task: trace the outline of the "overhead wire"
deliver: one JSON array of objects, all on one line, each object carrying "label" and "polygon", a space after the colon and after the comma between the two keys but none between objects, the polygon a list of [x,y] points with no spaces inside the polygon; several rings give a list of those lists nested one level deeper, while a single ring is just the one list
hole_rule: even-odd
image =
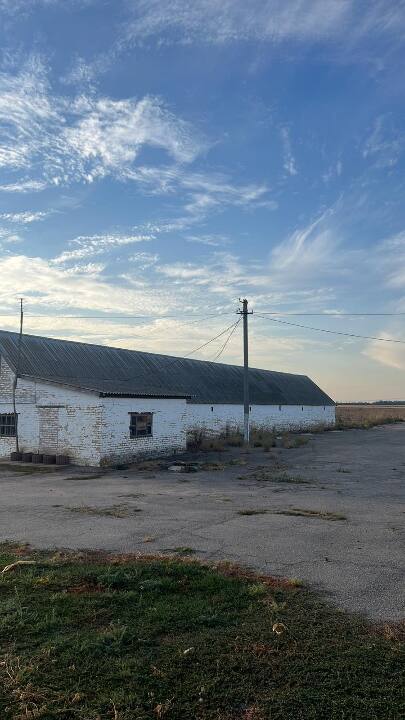
[{"label": "overhead wire", "polygon": [[227,337],[220,350],[215,356],[212,360],[213,362],[217,361],[224,351],[231,339],[236,329],[240,323],[242,318],[239,318],[235,323],[228,337]]},{"label": "overhead wire", "polygon": [[[185,317],[197,318],[196,322],[203,318],[212,317],[217,317],[226,315],[235,314],[231,311],[197,315],[194,313],[165,315],[111,315],[107,314],[99,315],[62,315],[47,313],[49,314],[32,314],[26,313],[25,318],[46,319],[73,319],[108,320],[113,319],[120,320],[137,319],[152,320],[173,319],[177,319]],[[12,314],[0,314],[0,317],[16,317],[16,314]]]},{"label": "overhead wire", "polygon": [[290,322],[268,317],[258,313],[255,313],[255,316],[264,319],[271,321],[271,322],[305,329],[314,331],[343,336],[356,338],[359,339],[366,339],[378,341],[398,343],[399,344],[405,344],[405,340],[396,339],[388,338],[384,338],[372,336],[361,335],[353,333],[329,330],[324,328],[318,328]]},{"label": "overhead wire", "polygon": [[405,312],[384,312],[380,313],[358,312],[353,313],[335,312],[302,313],[286,312],[270,312],[257,310],[256,313],[259,314],[264,315],[300,317],[300,316],[307,317],[324,317],[329,318],[352,317],[368,317],[405,316]]},{"label": "overhead wire", "polygon": [[173,358],[173,361],[181,360],[190,356],[194,354],[219,338],[234,327],[238,323],[233,323],[223,330],[218,334],[209,340],[193,350],[186,354],[179,357]]}]

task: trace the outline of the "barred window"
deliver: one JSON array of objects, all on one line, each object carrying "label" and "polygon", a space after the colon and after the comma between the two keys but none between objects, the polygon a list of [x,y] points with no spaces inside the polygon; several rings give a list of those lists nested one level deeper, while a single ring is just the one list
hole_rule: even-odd
[{"label": "barred window", "polygon": [[153,424],[153,413],[130,413],[130,438],[134,438],[152,436]]},{"label": "barred window", "polygon": [[0,414],[0,437],[15,437],[16,433],[15,417],[13,413],[9,414]]}]

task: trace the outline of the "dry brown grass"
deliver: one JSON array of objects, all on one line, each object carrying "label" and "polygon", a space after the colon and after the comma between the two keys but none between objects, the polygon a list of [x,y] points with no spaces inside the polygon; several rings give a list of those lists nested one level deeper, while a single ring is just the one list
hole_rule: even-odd
[{"label": "dry brown grass", "polygon": [[[188,450],[192,452],[205,451],[211,451],[222,452],[231,447],[243,447],[244,443],[243,434],[236,429],[229,428],[224,433],[217,435],[206,429],[195,429],[189,432],[187,442]],[[273,429],[261,427],[252,427],[250,434],[250,447],[257,448],[262,448],[264,452],[268,452],[275,447],[282,447],[288,449],[297,448],[307,444],[310,439],[305,435],[293,432],[282,432],[278,433]]]},{"label": "dry brown grass", "polygon": [[338,405],[336,408],[336,421],[338,426],[345,427],[357,427],[366,428],[375,426],[381,424],[386,424],[405,421],[405,405],[400,406],[358,405]]}]

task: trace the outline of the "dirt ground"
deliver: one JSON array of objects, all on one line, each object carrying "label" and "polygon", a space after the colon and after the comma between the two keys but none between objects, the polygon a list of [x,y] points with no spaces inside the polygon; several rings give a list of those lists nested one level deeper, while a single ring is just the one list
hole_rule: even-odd
[{"label": "dirt ground", "polygon": [[405,423],[364,430],[336,431],[308,436],[308,445],[292,449],[274,448],[268,453],[259,448],[246,453],[239,448],[192,457],[200,464],[197,473],[175,473],[159,468],[158,463],[147,463],[124,470],[101,471],[87,468],[66,468],[52,472],[24,472],[6,463],[0,464],[0,540],[12,540],[43,548],[100,548],[116,552],[169,553],[198,557],[213,562],[226,559],[269,573],[298,579],[322,590],[342,608],[362,612],[376,619],[398,619],[404,616]]}]

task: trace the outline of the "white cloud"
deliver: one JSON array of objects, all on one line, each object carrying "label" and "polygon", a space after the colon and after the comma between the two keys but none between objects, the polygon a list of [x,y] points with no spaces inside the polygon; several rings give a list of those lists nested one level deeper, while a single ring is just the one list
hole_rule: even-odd
[{"label": "white cloud", "polygon": [[126,30],[128,38],[141,42],[148,38],[158,37],[166,42],[201,42],[222,43],[238,41],[249,41],[276,42],[290,39],[302,42],[333,41],[355,42],[370,34],[377,36],[402,36],[405,28],[405,9],[403,3],[388,3],[384,0],[375,0],[371,3],[358,3],[354,0],[249,0],[193,0],[126,0],[132,14],[132,21]]},{"label": "white cloud", "polygon": [[14,307],[16,295],[25,297],[27,307],[42,307],[47,313],[53,310],[81,309],[110,312],[121,314],[127,312],[143,314],[147,305],[149,314],[164,314],[167,310],[168,305],[174,306],[174,299],[162,287],[157,293],[155,288],[145,286],[139,290],[124,284],[116,285],[99,278],[90,265],[90,274],[86,273],[83,266],[76,272],[59,267],[50,261],[37,257],[27,257],[22,254],[8,257],[0,257],[0,305],[6,308]]},{"label": "white cloud", "polygon": [[328,222],[333,215],[333,211],[328,210],[307,226],[296,231],[289,237],[278,245],[271,251],[270,262],[271,269],[275,274],[282,273],[288,275],[295,280],[298,274],[308,280],[309,275],[324,273],[331,270],[336,271],[336,252],[339,241]]},{"label": "white cloud", "polygon": [[38,192],[44,190],[47,186],[47,182],[43,181],[33,180],[22,180],[17,182],[1,185],[0,186],[0,192],[13,193],[21,193],[21,194],[34,192]]},{"label": "white cloud", "polygon": [[153,168],[141,166],[128,173],[127,177],[141,184],[146,192],[153,194],[181,194],[185,201],[184,209],[187,214],[181,221],[182,227],[186,227],[194,222],[204,218],[208,213],[220,211],[227,207],[253,208],[264,207],[274,211],[278,206],[277,202],[271,197],[269,188],[265,182],[260,183],[236,184],[225,173],[205,172],[196,172],[179,165]]},{"label": "white cloud", "polygon": [[322,176],[323,180],[326,184],[335,179],[341,176],[343,171],[343,162],[339,159],[336,163],[332,163],[327,170]]},{"label": "white cloud", "polygon": [[24,225],[43,220],[50,216],[54,211],[23,211],[25,212],[11,213],[4,213],[0,214],[0,219],[9,223],[13,223],[20,224]]},{"label": "white cloud", "polygon": [[229,244],[230,241],[228,237],[224,235],[212,234],[202,234],[200,235],[189,235],[185,237],[185,240],[190,243],[204,245],[210,247],[218,247]]},{"label": "white cloud", "polygon": [[196,40],[221,43],[238,40],[276,40],[285,38],[314,39],[336,35],[349,22],[352,8],[352,0],[271,0],[252,0],[248,3],[242,0],[196,0],[192,3],[186,0],[129,0],[129,4],[133,11],[133,22],[129,29],[130,36],[140,39],[162,34],[171,31],[175,40]]},{"label": "white cloud", "polygon": [[284,169],[289,175],[294,176],[298,174],[296,166],[296,162],[292,152],[291,141],[290,136],[290,132],[288,127],[281,127],[280,132],[283,147],[284,159]]},{"label": "white cloud", "polygon": [[[118,100],[96,96],[94,92],[83,94],[71,101],[66,98],[54,95],[49,84],[45,67],[40,60],[32,58],[18,74],[0,73],[0,166],[9,172],[24,172],[24,178],[0,185],[0,191],[20,193],[79,183],[88,184],[108,176],[118,180],[136,182],[145,193],[181,195],[184,205],[183,227],[199,220],[211,212],[219,211],[226,207],[265,207],[275,210],[277,203],[271,198],[265,182],[236,184],[225,173],[197,172],[187,167],[208,147],[206,141],[184,120],[175,116],[160,98],[146,96],[139,100],[133,98]],[[162,165],[157,162],[150,165],[138,164],[140,153],[146,147],[161,151],[166,164]],[[289,160],[291,172],[295,172],[292,155]],[[31,170],[36,177],[26,177]],[[172,164],[166,163],[168,155]]]},{"label": "white cloud", "polygon": [[[405,346],[398,343],[370,341],[362,354],[381,365],[399,370],[405,370]],[[392,332],[388,331],[379,332],[379,337],[387,339],[399,339],[404,337],[403,329],[398,325],[392,328]]]},{"label": "white cloud", "polygon": [[37,8],[41,7],[48,8],[46,7],[58,6],[65,9],[79,5],[80,6],[84,6],[92,3],[95,0],[0,0],[0,11],[10,16],[17,15],[20,13],[27,14],[33,11]]},{"label": "white cloud", "polygon": [[6,244],[10,244],[14,243],[21,242],[22,238],[17,234],[13,232],[6,228],[0,227],[0,248]]},{"label": "white cloud", "polygon": [[142,242],[146,242],[153,239],[154,235],[126,235],[117,233],[113,234],[86,236],[80,236],[71,241],[71,245],[76,245],[77,249],[64,251],[58,256],[53,259],[53,263],[57,264],[61,264],[89,257],[93,257],[101,254],[113,248],[130,245]]},{"label": "white cloud", "polygon": [[379,116],[375,121],[371,132],[365,143],[363,151],[363,157],[372,159],[377,167],[384,168],[393,167],[398,163],[399,159],[405,148],[405,141],[403,137],[403,133],[394,127],[392,119],[388,116]]},{"label": "white cloud", "polygon": [[[405,230],[384,240],[377,246],[375,255],[373,259],[375,265],[383,276],[385,284],[392,288],[405,291]],[[405,305],[399,309],[405,310]]]},{"label": "white cloud", "polygon": [[230,182],[228,177],[219,174],[187,173],[180,179],[181,186],[189,192],[191,200],[185,205],[187,212],[198,216],[203,215],[209,210],[225,206],[248,207],[266,207],[273,210],[277,208],[277,202],[269,197],[269,187],[265,184],[252,183],[245,185],[236,185]]},{"label": "white cloud", "polygon": [[159,255],[155,253],[139,252],[131,255],[127,260],[136,264],[138,270],[144,270],[153,266],[159,261]]},{"label": "white cloud", "polygon": [[141,149],[147,146],[161,150],[179,164],[193,161],[205,146],[189,123],[175,116],[159,98],[147,97],[140,99],[113,100],[109,98],[82,95],[73,101],[53,94],[48,82],[46,70],[40,60],[32,58],[16,76],[6,72],[0,73],[0,167],[10,170],[29,170],[35,166],[40,171],[40,177],[28,178],[3,185],[3,191],[20,191],[39,188],[45,184],[58,186],[75,182],[90,182],[109,175],[119,178],[129,177]]}]

